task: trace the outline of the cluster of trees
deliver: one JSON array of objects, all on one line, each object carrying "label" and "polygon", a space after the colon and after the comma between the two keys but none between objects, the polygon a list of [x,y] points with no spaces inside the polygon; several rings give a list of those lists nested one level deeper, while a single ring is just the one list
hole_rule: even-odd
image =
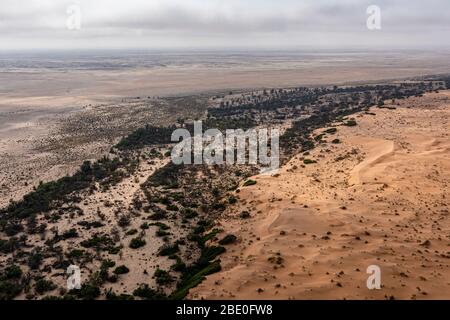
[{"label": "cluster of trees", "polygon": [[23,289],[23,281],[21,281],[23,273],[20,267],[16,265],[10,265],[0,272],[0,300],[8,300],[12,299],[21,293]]},{"label": "cluster of trees", "polygon": [[117,143],[115,147],[120,150],[133,150],[142,148],[148,146],[163,144],[167,144],[171,143],[171,137],[172,133],[176,128],[175,126],[165,127],[159,127],[147,125],[145,127],[137,129],[127,136],[120,140],[118,144]]},{"label": "cluster of trees", "polygon": [[95,182],[113,181],[118,182],[126,174],[118,168],[122,168],[132,165],[133,159],[126,158],[124,159],[104,157],[93,163],[89,161],[85,161],[74,175],[70,176],[66,176],[57,180],[39,184],[33,191],[25,195],[21,201],[11,203],[4,209],[0,210],[0,214],[2,220],[11,221],[24,219],[38,213],[44,213],[59,207],[64,203],[77,202],[82,199],[75,193],[93,186]]},{"label": "cluster of trees", "polygon": [[[329,123],[359,111],[361,111],[370,106],[378,104],[388,99],[398,99],[423,94],[427,87],[412,83],[413,84],[389,85],[361,86],[340,88],[336,87],[327,91],[327,93],[350,94],[350,100],[354,103],[348,103],[346,97],[340,96],[341,102],[339,103],[331,101],[327,103],[322,103],[315,113],[309,117],[294,122],[292,127],[288,128],[280,138],[280,146],[287,158],[291,155],[299,151],[305,152],[315,147],[315,141],[310,136],[314,130],[325,126]],[[342,123],[347,126],[355,126],[357,123],[353,119]]]}]

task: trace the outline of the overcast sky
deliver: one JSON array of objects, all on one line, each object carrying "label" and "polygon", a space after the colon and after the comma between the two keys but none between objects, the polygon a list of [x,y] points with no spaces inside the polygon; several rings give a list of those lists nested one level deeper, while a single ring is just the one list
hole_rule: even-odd
[{"label": "overcast sky", "polygon": [[[369,47],[377,49],[396,48],[450,48],[450,0],[444,0],[275,0],[80,0],[76,1],[54,0],[0,0],[0,50],[11,49],[56,48],[60,49],[83,48],[151,48],[155,49],[172,48],[258,48],[277,49],[300,48],[352,48]],[[366,28],[367,7],[372,4],[381,7],[381,30],[370,31]],[[67,8],[75,3],[81,10],[81,30],[71,30],[67,29]]]}]

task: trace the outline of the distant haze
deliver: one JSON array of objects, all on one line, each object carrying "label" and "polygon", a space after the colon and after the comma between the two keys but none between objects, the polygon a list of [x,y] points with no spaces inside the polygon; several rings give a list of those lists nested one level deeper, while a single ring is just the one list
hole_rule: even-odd
[{"label": "distant haze", "polygon": [[[0,6],[0,50],[29,49],[48,49],[137,48],[157,49],[178,48],[203,48],[212,49],[237,48],[268,49],[323,48],[420,49],[446,49],[450,47],[450,1],[446,0],[327,0],[130,0],[80,0],[76,1],[52,0],[2,0]],[[369,31],[366,26],[367,15],[366,10],[369,5],[378,5],[381,9],[381,30]],[[70,5],[77,5],[81,10],[81,30],[69,30],[66,25],[68,16],[67,9]]]}]

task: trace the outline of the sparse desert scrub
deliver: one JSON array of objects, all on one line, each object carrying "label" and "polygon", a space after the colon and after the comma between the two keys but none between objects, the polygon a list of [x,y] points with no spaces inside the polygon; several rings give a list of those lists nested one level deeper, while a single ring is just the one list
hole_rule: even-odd
[{"label": "sparse desert scrub", "polygon": [[[135,246],[124,236],[147,230],[157,220],[157,235],[165,238],[153,238],[153,229],[144,237],[149,241],[165,242],[177,249],[158,256],[163,250],[157,250],[149,244],[145,249],[149,263],[131,264],[134,274],[148,269],[168,257],[174,260],[169,272],[176,283],[177,288],[172,297],[184,296],[189,289],[202,281],[205,275],[220,270],[220,263],[216,258],[225,250],[221,247],[209,247],[216,243],[224,246],[237,240],[230,235],[220,238],[214,224],[215,219],[223,213],[227,214],[227,205],[241,206],[238,199],[230,194],[240,185],[253,180],[248,178],[257,174],[258,169],[241,166],[178,166],[160,164],[159,160],[167,160],[169,146],[150,145],[157,142],[144,129],[129,139],[124,139],[130,146],[111,148],[114,153],[104,164],[95,165],[96,161],[83,164],[81,172],[86,180],[69,179],[69,183],[77,183],[65,197],[51,197],[51,191],[59,192],[58,184],[44,183],[31,193],[24,202],[19,201],[6,212],[9,220],[0,219],[0,251],[10,258],[13,254],[22,258],[23,270],[28,270],[27,261],[36,266],[31,270],[34,282],[40,275],[49,281],[53,270],[61,272],[68,263],[80,264],[90,270],[110,253],[118,261],[129,254],[140,257],[140,253],[129,250],[142,246],[143,237],[138,237]],[[312,132],[335,125],[337,118],[345,119],[379,98],[380,92],[385,96],[396,95],[406,95],[413,87],[409,85],[394,92],[395,86],[366,86],[343,88],[298,88],[286,90],[269,90],[259,97],[225,103],[223,110],[208,110],[208,125],[252,126],[261,124],[280,125],[286,120],[293,121],[292,127],[288,129],[281,139],[281,151],[282,161],[287,161],[292,155],[310,150],[316,146]],[[117,281],[111,271],[101,266],[98,277],[82,288],[83,292],[64,294],[64,298],[87,298],[130,299],[129,295],[103,291],[105,283]],[[48,212],[36,211],[25,217],[10,215],[18,208],[29,209],[27,205],[48,196],[43,202],[48,204]],[[234,211],[249,210],[241,213],[240,218],[259,217],[251,204]],[[37,238],[35,247],[42,247],[41,264],[29,247],[31,238]],[[158,294],[144,289],[142,295],[152,297]],[[261,187],[243,189],[242,195],[250,191],[257,192]],[[130,287],[131,275],[120,277]],[[113,232],[109,225],[117,223],[122,226]],[[187,116],[183,123],[188,127],[191,123]],[[67,228],[67,218],[75,228]],[[163,131],[153,127],[149,131]],[[344,145],[332,147],[339,150]],[[60,246],[68,249],[57,251]],[[244,223],[253,223],[253,219]],[[27,239],[26,234],[33,235]]]}]

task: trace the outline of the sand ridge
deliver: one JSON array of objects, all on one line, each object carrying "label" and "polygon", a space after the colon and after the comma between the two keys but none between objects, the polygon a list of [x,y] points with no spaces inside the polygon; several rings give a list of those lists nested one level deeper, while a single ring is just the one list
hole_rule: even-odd
[{"label": "sand ridge", "polygon": [[[226,213],[219,222],[226,233],[233,233],[239,238],[238,243],[228,246],[227,251],[221,258],[223,271],[209,276],[201,285],[190,291],[190,298],[199,299],[428,299],[450,299],[450,270],[449,266],[450,222],[449,218],[450,180],[450,141],[449,130],[450,108],[449,91],[406,99],[396,104],[396,110],[371,108],[370,113],[361,113],[355,116],[357,127],[337,127],[337,133],[326,137],[327,143],[321,144],[309,154],[296,156],[282,168],[277,176],[256,176],[257,185],[241,188],[239,204]],[[374,264],[381,268],[382,290],[368,290],[366,268]],[[251,218],[244,220],[238,216],[243,209],[251,213]],[[303,165],[304,158],[317,160],[315,164]],[[331,144],[330,140],[341,139],[341,144]]]}]

